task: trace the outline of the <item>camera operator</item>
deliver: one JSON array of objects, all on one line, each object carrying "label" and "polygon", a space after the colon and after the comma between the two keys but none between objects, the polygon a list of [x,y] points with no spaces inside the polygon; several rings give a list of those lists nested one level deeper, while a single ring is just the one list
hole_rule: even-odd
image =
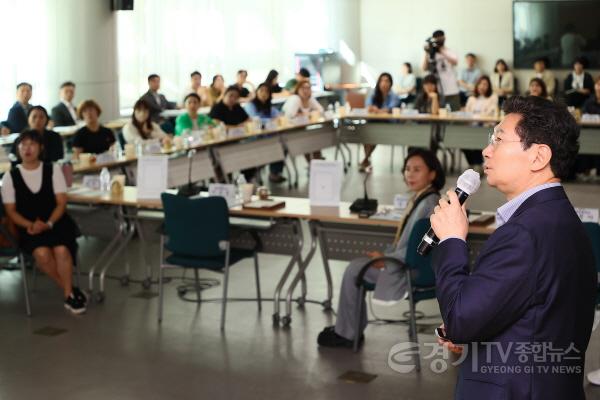
[{"label": "camera operator", "polygon": [[460,110],[460,105],[459,86],[454,66],[456,66],[458,62],[457,56],[445,46],[445,33],[441,30],[436,30],[431,37],[426,40],[425,50],[422,65],[422,69],[435,75],[439,78],[441,95],[443,95],[446,104],[449,104],[454,112]]}]

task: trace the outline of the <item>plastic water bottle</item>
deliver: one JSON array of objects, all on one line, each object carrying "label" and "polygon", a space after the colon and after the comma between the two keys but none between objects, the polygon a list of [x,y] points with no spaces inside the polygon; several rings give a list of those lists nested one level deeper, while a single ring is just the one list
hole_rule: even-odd
[{"label": "plastic water bottle", "polygon": [[110,178],[110,173],[106,167],[105,167],[101,169],[100,178],[100,189],[101,191],[106,192],[110,191],[110,182],[111,176]]},{"label": "plastic water bottle", "polygon": [[334,112],[337,114],[339,111],[341,105],[339,101],[336,101],[334,107]]},{"label": "plastic water bottle", "polygon": [[243,173],[240,173],[237,178],[236,181],[236,200],[238,203],[242,203],[242,185],[246,184],[247,182]]},{"label": "plastic water bottle", "polygon": [[447,112],[449,116],[452,111],[451,105],[450,104],[446,104],[445,108],[447,111]]}]

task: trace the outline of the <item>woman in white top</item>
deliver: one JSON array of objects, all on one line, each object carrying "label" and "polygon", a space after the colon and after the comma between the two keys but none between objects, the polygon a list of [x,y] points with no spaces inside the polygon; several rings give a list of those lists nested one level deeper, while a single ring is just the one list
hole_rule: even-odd
[{"label": "woman in white top", "polygon": [[476,82],[473,95],[468,98],[466,106],[466,111],[473,114],[481,116],[495,116],[498,106],[498,97],[492,90],[490,79],[487,75],[482,75]]},{"label": "woman in white top", "polygon": [[65,178],[59,165],[42,162],[43,140],[38,131],[28,130],[20,134],[18,141],[18,152],[22,163],[3,176],[1,192],[7,216],[17,227],[20,248],[26,253],[32,254],[38,267],[58,284],[64,293],[64,307],[76,314],[84,312],[86,300],[82,292],[72,286],[73,261],[77,248],[76,238],[78,234],[77,226],[66,213],[67,196]]},{"label": "woman in white top", "polygon": [[[317,112],[322,115],[324,110],[323,108],[316,99],[312,97],[311,85],[309,81],[300,81],[297,85],[294,91],[294,94],[289,97],[283,105],[282,110],[285,116],[290,119],[302,116],[309,117],[312,112]],[[323,159],[322,153],[318,151],[311,154],[305,154],[306,161],[310,163],[310,159]]]},{"label": "woman in white top", "polygon": [[160,128],[160,126],[150,120],[150,108],[146,102],[140,99],[135,103],[131,121],[126,124],[123,128],[123,135],[126,143],[134,143],[137,141],[142,141],[155,139],[163,140],[170,137]]},{"label": "woman in white top", "polygon": [[497,60],[495,65],[494,72],[491,77],[492,86],[494,93],[498,96],[499,102],[500,107],[506,98],[510,97],[514,92],[514,78],[512,73],[509,69],[507,63],[502,59]]},{"label": "woman in white top", "polygon": [[[492,117],[496,115],[498,108],[498,99],[497,95],[493,93],[491,83],[489,78],[487,75],[483,75],[476,81],[475,85],[473,95],[468,98],[466,105],[466,111],[475,115],[478,116]],[[482,170],[483,158],[481,150],[462,150],[470,166],[476,170]]]},{"label": "woman in white top", "polygon": [[416,94],[416,78],[412,71],[412,65],[408,62],[404,62],[401,68],[401,74],[398,81],[398,85],[396,91],[400,100],[400,103],[409,103],[414,102]]}]

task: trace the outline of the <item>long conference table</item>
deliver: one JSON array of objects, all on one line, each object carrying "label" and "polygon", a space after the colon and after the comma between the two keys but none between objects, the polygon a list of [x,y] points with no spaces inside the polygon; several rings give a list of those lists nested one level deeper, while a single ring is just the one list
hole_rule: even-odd
[{"label": "long conference table", "polygon": [[[258,252],[290,256],[289,262],[283,270],[273,296],[274,305],[273,322],[289,325],[291,321],[293,294],[298,284],[302,284],[301,296],[296,300],[300,306],[306,302],[307,289],[304,275],[319,246],[321,251],[327,288],[327,298],[319,303],[326,309],[332,309],[333,287],[329,260],[348,260],[365,255],[367,251],[378,250],[383,251],[392,240],[397,226],[397,221],[371,218],[361,218],[349,211],[350,203],[341,202],[338,207],[313,207],[307,198],[273,197],[285,202],[285,207],[275,210],[265,210],[245,209],[238,205],[230,209],[230,216],[238,219],[234,225],[243,228],[232,233],[232,246],[242,248],[258,248]],[[99,291],[94,298],[101,301],[105,298],[104,280],[111,263],[132,238],[134,229],[140,233],[140,253],[144,255],[147,241],[142,232],[148,232],[142,224],[161,224],[164,217],[160,199],[138,199],[136,187],[127,186],[121,195],[114,195],[109,192],[101,193],[82,187],[73,187],[68,193],[69,206],[107,208],[112,210],[120,227],[111,243],[119,245],[109,250],[98,259],[110,256],[101,269],[94,266],[89,270],[90,288],[93,292],[93,280],[97,269],[99,269]],[[494,230],[494,223],[484,226],[470,225],[469,238],[472,251],[476,250]],[[304,243],[302,222],[308,223],[310,238],[309,249],[307,255],[302,254]],[[152,269],[143,257],[142,261],[146,266],[146,282],[152,278]],[[280,300],[285,300],[285,315],[280,315]],[[81,215],[76,212],[74,216],[78,222]],[[381,211],[390,206],[380,206]],[[130,271],[126,265],[126,275]]]}]

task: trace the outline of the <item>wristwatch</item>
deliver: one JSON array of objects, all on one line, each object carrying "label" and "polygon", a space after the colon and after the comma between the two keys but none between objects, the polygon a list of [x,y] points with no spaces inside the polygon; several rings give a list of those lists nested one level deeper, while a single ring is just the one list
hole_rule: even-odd
[{"label": "wristwatch", "polygon": [[46,223],[49,227],[51,230],[53,227],[54,223],[50,220],[49,219]]}]

